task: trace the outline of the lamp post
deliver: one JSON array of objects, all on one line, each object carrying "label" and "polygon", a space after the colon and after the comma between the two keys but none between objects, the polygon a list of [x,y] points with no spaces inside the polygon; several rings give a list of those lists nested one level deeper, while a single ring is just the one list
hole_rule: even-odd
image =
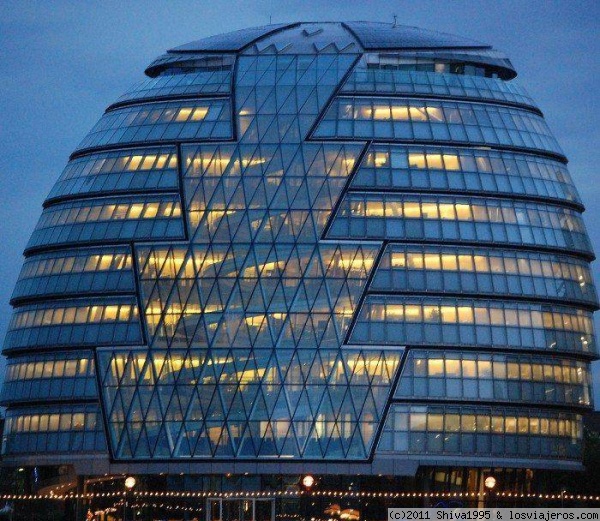
[{"label": "lamp post", "polygon": [[305,519],[310,519],[309,513],[310,509],[309,503],[311,500],[310,492],[316,481],[313,475],[307,474],[302,477],[300,481],[301,488],[306,493],[301,501],[303,503],[302,508]]},{"label": "lamp post", "polygon": [[[496,478],[492,476],[489,476],[485,478],[484,483],[485,488],[487,489],[490,500],[491,500],[491,494],[493,490],[496,485]],[[488,504],[488,508],[490,507],[491,501]]]},{"label": "lamp post", "polygon": [[316,481],[312,475],[305,475],[302,479],[302,484],[305,489],[310,490]]},{"label": "lamp post", "polygon": [[123,517],[123,521],[127,521],[128,500],[132,491],[136,484],[136,479],[132,476],[130,476],[125,479],[125,493],[124,504]]}]

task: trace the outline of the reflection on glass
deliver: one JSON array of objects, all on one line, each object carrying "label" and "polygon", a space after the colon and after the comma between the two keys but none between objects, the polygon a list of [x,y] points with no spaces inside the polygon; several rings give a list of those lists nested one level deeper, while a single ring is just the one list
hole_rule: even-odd
[{"label": "reflection on glass", "polygon": [[15,363],[9,362],[6,373],[5,381],[16,381],[46,378],[71,378],[78,377],[82,378],[94,375],[94,360],[87,358],[79,358],[67,359],[57,358],[48,359]]},{"label": "reflection on glass", "polygon": [[463,353],[455,351],[431,351],[411,350],[404,366],[396,393],[396,397],[417,397],[454,400],[491,400],[560,403],[567,404],[590,405],[590,375],[587,363],[574,360],[547,358],[528,354],[480,353]]},{"label": "reflection on glass", "polygon": [[72,306],[66,307],[60,306],[21,311],[17,309],[14,314],[9,327],[10,330],[33,327],[39,327],[66,324],[87,324],[115,322],[128,322],[133,319],[137,319],[137,306],[129,304],[115,304],[113,305]]}]

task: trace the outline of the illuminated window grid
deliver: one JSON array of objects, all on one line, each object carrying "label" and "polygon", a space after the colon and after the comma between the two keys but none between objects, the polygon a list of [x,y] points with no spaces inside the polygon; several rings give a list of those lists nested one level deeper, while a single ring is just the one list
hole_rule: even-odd
[{"label": "illuminated window grid", "polygon": [[[414,153],[407,153],[406,148],[377,146],[371,153],[367,154],[352,181],[351,188],[355,190],[373,190],[383,189],[401,191],[407,190],[456,192],[491,193],[525,195],[580,204],[581,200],[564,165],[560,163],[527,155],[488,152],[486,156],[463,156],[459,164],[459,155],[451,154],[452,148],[426,153],[421,150]],[[478,170],[475,164],[475,160],[484,166]],[[470,166],[465,157],[470,160]]]},{"label": "illuminated window grid", "polygon": [[137,319],[137,306],[130,304],[109,304],[101,305],[71,306],[67,307],[55,306],[29,310],[17,310],[13,316],[8,330],[13,330],[22,328],[39,327],[58,325],[77,324],[95,324],[114,322],[129,322]]},{"label": "illuminated window grid", "polygon": [[57,354],[55,357],[42,359],[38,359],[34,361],[25,361],[15,362],[11,360],[8,363],[5,379],[6,382],[47,378],[83,378],[95,375],[94,364],[94,360],[88,357],[75,358]]},{"label": "illuminated window grid", "polygon": [[88,255],[82,252],[76,252],[69,252],[43,256],[42,258],[34,257],[30,259],[26,262],[20,275],[20,279],[56,275],[125,270],[131,269],[131,255],[128,253],[92,253]]},{"label": "illuminated window grid", "polygon": [[429,304],[406,303],[394,302],[377,302],[368,300],[365,310],[361,313],[361,317],[367,315],[369,320],[392,323],[397,322],[413,322],[476,325],[486,325],[512,327],[552,329],[580,333],[585,336],[593,333],[593,322],[590,314],[582,310],[573,310],[569,312],[547,311],[540,311],[530,308],[530,306],[517,304],[512,307],[505,307],[492,302],[482,305],[475,302],[469,305],[433,303]]},{"label": "illuminated window grid", "polygon": [[144,202],[103,203],[100,199],[93,204],[52,208],[47,210],[41,217],[36,230],[62,225],[77,223],[85,223],[134,219],[176,218],[181,216],[181,207],[176,201]]},{"label": "illuminated window grid", "polygon": [[457,200],[445,202],[430,200],[414,201],[398,199],[391,196],[349,194],[346,200],[346,204],[342,206],[340,217],[371,217],[413,219],[434,220],[448,220],[528,225],[579,232],[585,232],[583,224],[579,215],[567,208],[557,208],[554,212],[542,206],[537,208],[533,205],[524,206],[509,202],[503,204],[498,201],[488,200],[480,202],[471,200]]},{"label": "illuminated window grid", "polygon": [[452,271],[470,273],[481,273],[504,274],[561,279],[575,281],[582,287],[593,282],[588,266],[582,262],[567,262],[550,258],[540,258],[510,255],[504,252],[496,254],[492,252],[486,254],[482,253],[477,253],[410,251],[399,251],[392,248],[385,257],[379,268],[390,269]]},{"label": "illuminated window grid", "polygon": [[450,400],[489,400],[560,403],[587,406],[591,404],[590,386],[591,377],[586,363],[573,360],[557,359],[521,354],[506,354],[464,353],[453,351],[431,351],[411,350],[405,363],[395,395],[400,398],[442,398]]}]

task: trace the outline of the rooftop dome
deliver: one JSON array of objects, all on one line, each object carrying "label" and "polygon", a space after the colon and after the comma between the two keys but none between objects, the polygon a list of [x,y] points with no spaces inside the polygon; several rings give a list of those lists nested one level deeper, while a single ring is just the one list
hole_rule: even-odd
[{"label": "rooftop dome", "polygon": [[[416,27],[380,22],[353,21],[340,24],[355,36],[365,50],[380,49],[430,49],[434,48],[491,49],[489,45],[473,40],[441,32],[427,30]],[[237,52],[250,45],[276,32],[284,32],[289,29],[303,25],[301,22],[291,24],[274,24],[249,28],[213,36],[187,43],[170,50],[170,52]],[[329,25],[340,25],[336,22],[310,22],[324,26]]]},{"label": "rooftop dome", "polygon": [[[505,79],[512,79],[517,75],[509,59],[489,45],[478,41],[446,33],[392,23],[378,22],[354,21],[352,22],[306,22],[286,24],[273,24],[243,29],[200,39],[171,49],[152,63],[145,72],[153,78],[167,67],[200,54],[240,53],[257,46],[262,53],[271,46],[271,41],[276,40],[274,52],[279,53],[287,47],[292,48],[288,52],[298,53],[303,52],[299,45],[314,45],[319,52],[339,52],[341,48],[349,47],[352,52],[377,51],[393,52],[397,51],[425,56],[435,51],[439,57],[495,67],[499,76]],[[347,44],[350,38],[352,45]]]}]

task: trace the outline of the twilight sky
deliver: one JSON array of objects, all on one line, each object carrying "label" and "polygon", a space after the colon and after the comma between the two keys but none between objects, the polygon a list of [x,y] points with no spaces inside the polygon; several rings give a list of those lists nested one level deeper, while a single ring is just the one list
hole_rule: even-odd
[{"label": "twilight sky", "polygon": [[[9,299],[22,262],[21,254],[41,212],[41,204],[66,163],[68,156],[109,105],[132,84],[142,80],[144,68],[166,49],[210,35],[271,22],[368,20],[392,22],[395,13],[400,24],[453,33],[488,43],[508,54],[519,74],[518,82],[534,97],[570,161],[569,168],[587,209],[584,217],[596,252],[600,252],[600,204],[600,182],[596,165],[600,164],[599,108],[600,52],[600,2],[596,0],[418,0],[306,0],[204,1],[178,0],[160,1],[110,0],[94,1],[0,0],[0,195],[0,233],[4,262],[0,264],[0,336],[4,335],[10,316]],[[600,409],[600,362],[594,364],[596,409]],[[593,264],[595,280],[600,284],[600,269],[597,262]],[[595,323],[600,332],[600,312]]]}]

